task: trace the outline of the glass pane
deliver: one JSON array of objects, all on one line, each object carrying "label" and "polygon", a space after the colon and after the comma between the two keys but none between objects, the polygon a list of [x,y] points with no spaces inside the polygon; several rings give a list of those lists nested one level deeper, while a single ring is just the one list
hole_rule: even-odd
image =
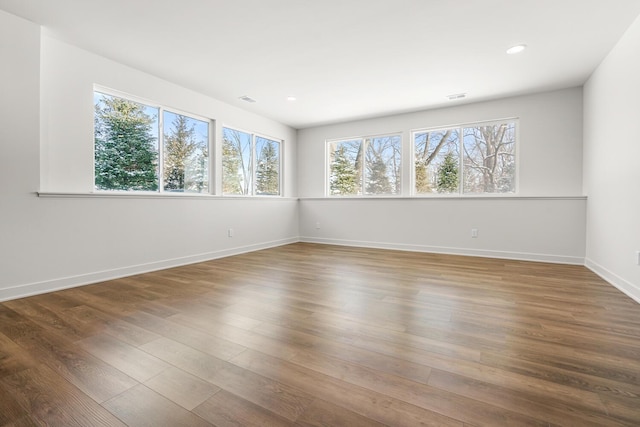
[{"label": "glass pane", "polygon": [[228,128],[223,128],[222,164],[223,168],[223,175],[222,180],[223,190],[223,194],[236,195],[250,195],[252,187],[251,154],[251,134]]},{"label": "glass pane", "polygon": [[504,193],[515,192],[515,122],[464,128],[464,138],[463,142],[464,154],[464,193]]},{"label": "glass pane", "polygon": [[393,195],[401,193],[401,138],[398,134],[394,136],[375,137],[366,139],[365,174],[365,193],[369,195]]},{"label": "glass pane", "polygon": [[167,111],[163,113],[164,148],[163,179],[164,190],[170,192],[209,193],[208,151],[209,127],[207,122],[195,119],[182,115]]},{"label": "glass pane", "polygon": [[257,158],[256,169],[256,194],[261,195],[280,195],[280,142],[260,137],[256,137],[256,154]]},{"label": "glass pane", "polygon": [[421,132],[414,134],[415,190],[416,194],[451,193],[457,193],[459,189],[459,129],[444,129],[427,132]]},{"label": "glass pane", "polygon": [[330,170],[329,177],[329,191],[330,195],[339,195],[343,196],[356,195],[360,195],[362,190],[361,180],[362,144],[362,139],[355,140],[339,141],[329,143]]},{"label": "glass pane", "polygon": [[158,121],[159,109],[121,98],[100,93],[94,91],[94,156],[95,188],[99,190],[150,191],[158,191]]}]

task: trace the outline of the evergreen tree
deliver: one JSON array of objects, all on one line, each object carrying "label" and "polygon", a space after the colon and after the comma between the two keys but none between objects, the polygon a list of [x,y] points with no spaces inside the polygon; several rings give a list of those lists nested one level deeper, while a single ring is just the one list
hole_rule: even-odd
[{"label": "evergreen tree", "polygon": [[261,150],[258,160],[256,170],[256,194],[275,195],[279,194],[279,158],[275,147],[275,143],[267,140]]},{"label": "evergreen tree", "polygon": [[366,190],[367,194],[387,194],[391,193],[391,186],[387,172],[387,167],[381,156],[376,155],[374,160],[371,163],[367,164],[369,171],[369,175],[367,181]]},{"label": "evergreen tree", "polygon": [[95,106],[95,125],[94,129],[95,157],[95,185],[97,189],[106,190],[133,190],[154,191],[158,190],[156,138],[152,134],[152,125],[154,118],[145,113],[143,106],[134,102],[120,98],[105,95]]},{"label": "evergreen tree", "polygon": [[198,146],[195,133],[195,125],[189,126],[189,118],[182,115],[176,115],[172,123],[172,127],[169,133],[165,134],[164,169],[163,173],[164,177],[164,189],[168,191],[183,191],[188,187],[193,187],[193,182],[187,183],[185,175],[187,166],[191,163],[192,157]]},{"label": "evergreen tree", "polygon": [[437,178],[437,188],[439,193],[447,193],[456,192],[458,188],[458,165],[452,153],[448,153],[445,157],[443,163],[438,167]]},{"label": "evergreen tree", "polygon": [[185,188],[186,191],[201,193],[205,193],[209,191],[209,186],[208,165],[209,161],[208,150],[205,145],[197,151],[192,160],[187,166],[185,170],[186,179]]},{"label": "evergreen tree", "polygon": [[334,155],[334,159],[331,165],[330,190],[332,195],[354,195],[358,193],[358,183],[359,183],[357,170],[347,157],[345,148],[342,144]]},{"label": "evergreen tree", "polygon": [[241,160],[239,148],[228,138],[224,137],[222,147],[222,158],[223,176],[222,180],[223,188],[223,194],[244,194],[239,175],[239,171],[241,164]]}]

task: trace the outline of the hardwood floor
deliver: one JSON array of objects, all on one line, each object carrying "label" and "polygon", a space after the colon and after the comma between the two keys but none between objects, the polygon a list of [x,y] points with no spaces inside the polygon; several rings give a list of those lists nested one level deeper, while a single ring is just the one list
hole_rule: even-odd
[{"label": "hardwood floor", "polygon": [[583,267],[319,245],[298,243],[268,250],[11,301],[0,304],[0,425],[107,426],[493,426],[640,426],[640,306]]}]

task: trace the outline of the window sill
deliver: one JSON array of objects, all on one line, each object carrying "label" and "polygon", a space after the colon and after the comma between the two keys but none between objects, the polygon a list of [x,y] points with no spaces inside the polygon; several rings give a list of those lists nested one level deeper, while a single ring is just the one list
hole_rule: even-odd
[{"label": "window sill", "polygon": [[273,201],[280,200],[285,201],[298,200],[298,198],[278,196],[224,196],[204,194],[165,193],[147,192],[138,192],[134,193],[126,192],[96,192],[92,193],[72,192],[58,192],[44,191],[36,193],[38,197],[45,198],[88,198],[111,199],[165,199],[214,200],[269,200]]},{"label": "window sill", "polygon": [[436,201],[455,200],[587,200],[587,196],[531,196],[509,195],[474,195],[462,196],[458,195],[454,196],[436,195],[432,196],[356,196],[352,197],[348,196],[309,197],[300,197],[299,200],[304,201],[335,201],[346,200],[350,201],[363,200],[361,201],[400,200],[425,201],[432,200]]}]

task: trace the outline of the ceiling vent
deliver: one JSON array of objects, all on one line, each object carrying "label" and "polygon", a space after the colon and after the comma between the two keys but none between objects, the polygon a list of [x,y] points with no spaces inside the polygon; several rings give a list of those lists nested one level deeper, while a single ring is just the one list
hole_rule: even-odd
[{"label": "ceiling vent", "polygon": [[459,93],[457,94],[452,94],[447,96],[448,99],[451,100],[456,100],[465,98],[467,94],[465,93]]},{"label": "ceiling vent", "polygon": [[246,95],[242,96],[240,96],[239,99],[240,99],[247,102],[252,103],[256,103],[256,100]]}]

